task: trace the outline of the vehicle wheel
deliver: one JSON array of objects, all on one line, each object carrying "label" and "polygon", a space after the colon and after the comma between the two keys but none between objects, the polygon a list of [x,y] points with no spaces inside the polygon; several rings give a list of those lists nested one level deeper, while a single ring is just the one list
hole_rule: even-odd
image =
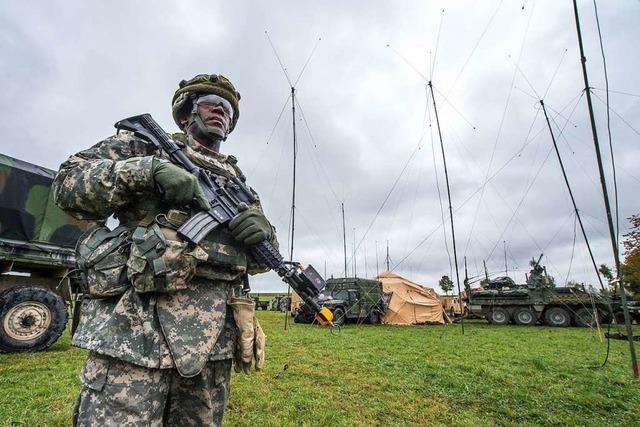
[{"label": "vehicle wheel", "polygon": [[597,322],[597,313],[595,313],[591,310],[586,308],[579,308],[574,315],[574,321],[577,326],[592,327],[596,326]]},{"label": "vehicle wheel", "polygon": [[369,322],[372,324],[376,324],[380,323],[381,318],[380,313],[377,309],[372,309],[369,315]]},{"label": "vehicle wheel", "polygon": [[571,318],[568,312],[564,308],[558,307],[552,307],[546,311],[544,316],[546,325],[556,327],[565,327],[570,325]]},{"label": "vehicle wheel", "polygon": [[509,323],[510,317],[509,313],[506,309],[499,307],[495,307],[489,314],[488,319],[490,323],[498,325],[505,325]]},{"label": "vehicle wheel", "polygon": [[613,318],[610,313],[606,311],[601,311],[603,312],[599,312],[601,324],[607,325],[608,324],[612,322]]},{"label": "vehicle wheel", "polygon": [[294,316],[294,323],[306,323],[304,318],[303,313],[300,309]]},{"label": "vehicle wheel", "polygon": [[294,323],[299,323],[308,324],[312,323],[315,317],[314,313],[312,313],[303,306],[298,308],[294,316]]},{"label": "vehicle wheel", "polygon": [[521,325],[527,326],[534,325],[537,321],[537,315],[531,308],[525,307],[517,310],[514,314],[514,320],[516,324]]},{"label": "vehicle wheel", "polygon": [[346,320],[346,315],[344,309],[340,307],[337,307],[333,312],[333,324],[337,326],[340,326],[344,324]]},{"label": "vehicle wheel", "polygon": [[625,324],[624,313],[621,311],[615,313],[615,319],[616,323],[620,325],[624,325]]},{"label": "vehicle wheel", "polygon": [[0,352],[29,351],[39,351],[48,348],[60,337],[67,323],[68,317],[65,303],[61,297],[48,289],[37,287],[19,287],[10,289],[0,294]]}]

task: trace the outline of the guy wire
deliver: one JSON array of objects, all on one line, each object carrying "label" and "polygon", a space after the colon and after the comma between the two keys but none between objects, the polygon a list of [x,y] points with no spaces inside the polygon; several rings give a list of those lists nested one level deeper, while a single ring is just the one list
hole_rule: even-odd
[{"label": "guy wire", "polygon": [[610,111],[609,88],[609,83],[606,60],[603,44],[597,5],[595,0],[593,0],[597,30],[598,30],[598,35],[603,65],[605,83],[606,103],[606,122],[612,170],[612,175],[614,187],[615,221],[616,219],[616,243],[619,244],[619,216],[618,191],[616,171],[610,123]]},{"label": "guy wire", "polygon": [[[488,182],[489,175],[492,167],[497,147],[502,131],[510,101],[517,73],[517,70],[514,70],[509,88],[505,105],[491,153],[488,167],[484,179],[485,183]],[[480,197],[477,204],[470,232],[469,233],[465,247],[464,253],[466,254],[469,244],[471,236],[474,232],[477,221],[482,200],[484,197],[485,186],[483,185],[481,189]],[[520,47],[520,51],[518,55],[518,64],[521,60],[526,40],[534,9],[532,8]],[[494,13],[497,13],[499,6]]]}]

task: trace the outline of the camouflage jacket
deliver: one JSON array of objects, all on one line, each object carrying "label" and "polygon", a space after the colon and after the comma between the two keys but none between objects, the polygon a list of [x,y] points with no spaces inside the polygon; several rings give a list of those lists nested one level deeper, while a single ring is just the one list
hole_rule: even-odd
[{"label": "camouflage jacket", "polygon": [[[231,311],[227,309],[226,301],[230,294],[238,290],[246,273],[265,272],[267,268],[258,264],[249,256],[245,247],[235,241],[226,228],[211,232],[199,246],[207,253],[197,264],[195,277],[179,289],[165,292],[138,292],[131,286],[121,295],[109,298],[84,299],[82,310],[82,318],[73,340],[74,345],[149,368],[176,368],[184,376],[198,375],[206,361],[232,358],[235,335],[235,327]],[[153,156],[167,158],[152,145],[124,131],[72,156],[62,164],[53,185],[56,204],[77,219],[105,221],[111,214],[132,230],[144,220],[166,212],[155,188],[152,173]],[[178,134],[173,137],[187,143],[183,152],[196,164],[213,172],[222,179],[233,176],[244,178],[233,157],[211,152],[183,134]]]}]

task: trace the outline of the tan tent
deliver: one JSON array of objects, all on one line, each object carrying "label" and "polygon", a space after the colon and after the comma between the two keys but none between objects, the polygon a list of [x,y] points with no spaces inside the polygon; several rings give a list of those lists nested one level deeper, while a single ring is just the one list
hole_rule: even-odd
[{"label": "tan tent", "polygon": [[291,293],[291,302],[290,311],[295,314],[302,303],[302,299],[296,292],[292,290]]},{"label": "tan tent", "polygon": [[387,312],[383,318],[381,323],[401,325],[432,323],[443,324],[449,320],[444,311],[442,304],[433,289],[422,286],[391,272],[383,272],[376,278],[383,283],[383,292],[391,296]]}]

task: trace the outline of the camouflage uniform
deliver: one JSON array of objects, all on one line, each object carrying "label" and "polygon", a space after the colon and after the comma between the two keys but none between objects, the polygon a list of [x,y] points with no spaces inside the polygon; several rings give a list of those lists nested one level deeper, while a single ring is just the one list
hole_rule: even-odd
[{"label": "camouflage uniform", "polygon": [[[228,399],[230,371],[235,339],[235,326],[231,310],[227,310],[226,300],[240,288],[245,274],[266,271],[266,267],[256,263],[225,228],[213,232],[185,257],[195,257],[195,275],[189,281],[168,281],[151,290],[129,286],[121,296],[85,299],[82,308],[83,315],[72,344],[92,351],[80,375],[84,386],[76,404],[74,420],[79,425],[161,425],[163,421],[183,425],[219,425]],[[125,131],[71,157],[62,165],[54,183],[56,203],[76,218],[103,221],[112,214],[124,225],[133,230],[141,224],[146,225],[168,213],[154,187],[152,172],[153,156],[167,158],[152,145]],[[233,158],[210,151],[182,133],[173,136],[187,145],[183,150],[194,163],[216,174],[221,181],[233,176],[245,179]],[[127,264],[130,273],[136,267],[130,258]]]}]

